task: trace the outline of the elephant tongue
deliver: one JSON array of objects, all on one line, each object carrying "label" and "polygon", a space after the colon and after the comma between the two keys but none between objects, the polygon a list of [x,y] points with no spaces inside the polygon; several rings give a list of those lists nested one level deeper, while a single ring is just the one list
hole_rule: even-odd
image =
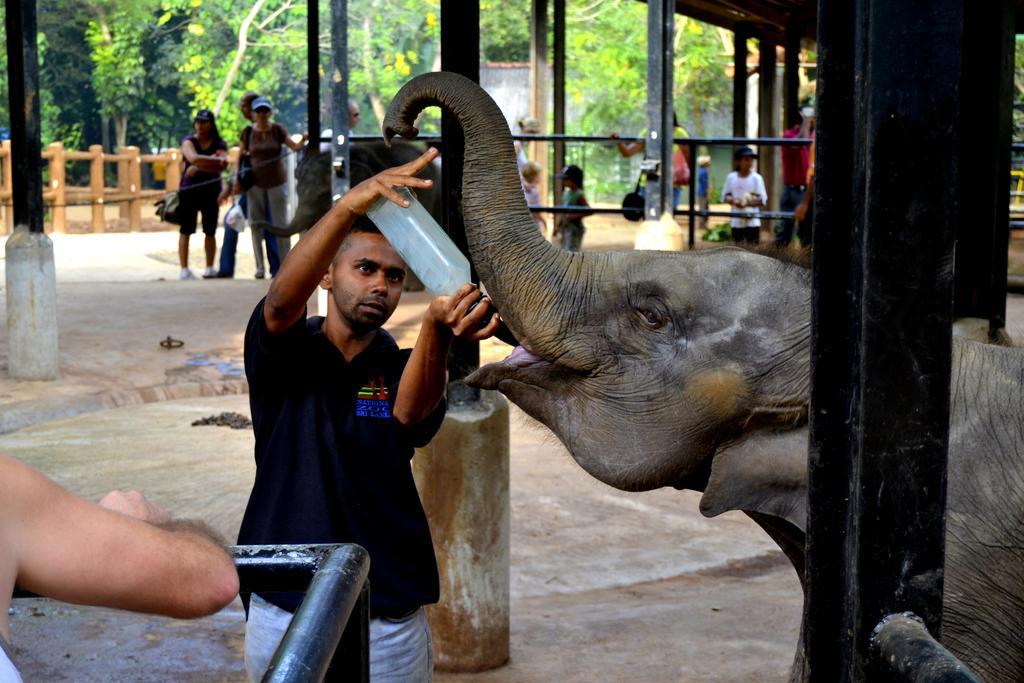
[{"label": "elephant tongue", "polygon": [[531,365],[544,360],[520,345],[515,347],[511,354],[502,361],[508,365],[515,367],[521,367]]}]

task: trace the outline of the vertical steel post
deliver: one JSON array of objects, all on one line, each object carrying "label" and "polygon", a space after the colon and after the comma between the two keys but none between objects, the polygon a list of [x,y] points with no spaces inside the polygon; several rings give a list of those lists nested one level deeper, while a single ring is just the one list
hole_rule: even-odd
[{"label": "vertical steel post", "polygon": [[[331,79],[331,105],[333,134],[331,142],[333,175],[332,186],[332,199],[335,203],[348,191],[350,184],[350,134],[348,122],[348,88],[349,80],[347,54],[347,18],[348,0],[331,0],[331,34],[332,56]],[[319,139],[319,131],[310,132],[311,138]]]},{"label": "vertical steel post", "polygon": [[695,249],[695,229],[696,217],[694,214],[696,198],[696,188],[700,171],[700,167],[697,161],[697,145],[691,142],[688,144],[689,158],[691,166],[691,181],[688,186],[688,205],[689,209],[688,224],[688,249]]},{"label": "vertical steel post", "polygon": [[963,3],[958,0],[937,0],[926,4],[885,0],[821,0],[819,7],[819,78],[812,314],[812,367],[805,621],[805,667],[811,681],[841,682],[871,680],[868,635],[883,615],[910,610],[921,617],[937,637],[942,606],[945,486],[950,390],[953,231],[957,213],[959,84]]},{"label": "vertical steel post", "polygon": [[[479,0],[441,0],[441,68],[445,71],[457,73],[479,84],[480,77]],[[463,252],[469,254],[462,211],[463,168],[464,158],[464,136],[458,121],[446,112],[442,112],[442,138],[444,142],[442,170],[442,211],[445,218],[445,229]],[[449,359],[449,402],[453,405],[476,404],[480,397],[479,390],[465,384],[462,379],[479,367],[479,343],[455,339]],[[472,278],[478,281],[475,269]]]},{"label": "vertical steel post", "polygon": [[737,24],[734,31],[734,65],[733,88],[733,137],[743,138],[747,136],[747,58],[748,54],[747,43],[749,32],[745,25]]},{"label": "vertical steel post", "polygon": [[[548,0],[531,0],[531,36],[530,59],[531,91],[531,115],[537,119],[543,131],[547,129],[548,109],[548,45],[547,30]],[[547,143],[532,143],[530,158],[540,163],[546,168],[542,203],[548,203],[547,197],[548,161],[547,152],[548,148]]]},{"label": "vertical steel post", "polygon": [[964,8],[964,43],[962,57],[963,69],[960,82],[962,100],[960,150],[961,184],[959,194],[960,207],[971,207],[959,214],[957,225],[956,275],[954,312],[957,317],[983,318],[989,320],[990,334],[1006,326],[1006,294],[1009,209],[1006,190],[1010,169],[1010,147],[1012,127],[1012,100],[1014,57],[1014,3],[1010,0],[993,0],[985,3],[967,3]]},{"label": "vertical steel post", "polygon": [[319,152],[320,118],[320,89],[319,66],[319,0],[307,0],[307,126],[310,149],[314,155]]},{"label": "vertical steel post", "polygon": [[43,233],[43,215],[38,52],[37,35],[36,0],[7,0],[5,21],[8,68],[8,87],[11,145],[11,161],[13,170],[12,207],[15,226],[25,226],[32,233]]},{"label": "vertical steel post", "polygon": [[[759,39],[758,118],[758,136],[763,137],[776,137],[778,133],[777,123],[778,117],[776,98],[776,52],[774,43],[768,38],[762,35]],[[768,145],[759,145],[758,171],[763,177],[767,195],[765,198],[766,208],[770,210],[777,201],[775,164],[776,152],[775,147]],[[769,227],[772,222],[768,219],[762,219],[762,226]]]},{"label": "vertical steel post", "polygon": [[795,19],[791,19],[786,27],[785,42],[783,88],[783,117],[782,128],[787,129],[799,122],[799,58],[803,25]]},{"label": "vertical steel post", "polygon": [[[553,15],[553,133],[557,135],[565,135],[565,77],[566,55],[566,29],[565,6],[566,0],[554,0]],[[565,164],[565,143],[557,140],[553,145],[555,173],[559,172]],[[553,184],[554,192],[554,203],[559,206],[562,202],[562,181],[556,177]]]},{"label": "vertical steel post", "polygon": [[659,220],[663,214],[673,215],[672,181],[673,127],[673,37],[675,4],[673,0],[649,0],[647,18],[647,100],[646,104],[647,132],[645,144],[645,156],[650,170],[646,175],[645,190],[645,220]]}]

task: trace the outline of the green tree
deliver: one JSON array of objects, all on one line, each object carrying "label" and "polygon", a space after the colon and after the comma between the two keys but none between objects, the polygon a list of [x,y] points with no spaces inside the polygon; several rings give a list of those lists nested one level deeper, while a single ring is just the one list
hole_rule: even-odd
[{"label": "green tree", "polygon": [[137,111],[147,94],[146,65],[143,56],[143,44],[152,29],[152,18],[157,6],[153,0],[95,0],[91,3],[83,3],[82,11],[88,11],[90,16],[86,33],[86,40],[92,49],[91,58],[94,67],[92,77],[93,88],[99,101],[101,114],[114,123],[115,143],[119,148],[127,143],[128,123],[131,115]]},{"label": "green tree", "polygon": [[275,106],[275,118],[290,128],[299,127],[305,119],[306,23],[306,3],[302,0],[249,0],[244,6],[232,0],[164,0],[163,11],[157,24],[179,34],[181,43],[175,70],[192,109],[209,108],[217,114],[222,133],[231,141],[245,123],[236,105],[243,92],[253,90],[270,98]]},{"label": "green tree", "polygon": [[[353,0],[349,6],[349,45],[350,95],[358,101],[367,103],[376,121],[360,121],[360,132],[380,131],[384,115],[391,98],[404,83],[415,75],[440,69],[440,55],[439,0]],[[427,110],[421,129],[439,128],[437,112]]]},{"label": "green tree", "polygon": [[530,20],[531,4],[529,0],[480,0],[480,13],[481,57],[486,62],[528,62],[530,57]]}]

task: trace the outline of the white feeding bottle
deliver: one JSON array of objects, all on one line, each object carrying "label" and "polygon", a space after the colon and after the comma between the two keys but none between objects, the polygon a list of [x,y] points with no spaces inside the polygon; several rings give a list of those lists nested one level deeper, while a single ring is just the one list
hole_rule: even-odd
[{"label": "white feeding bottle", "polygon": [[409,207],[403,207],[383,197],[379,198],[368,210],[367,215],[379,229],[430,293],[436,296],[451,296],[461,285],[470,281],[470,265],[468,260],[407,187],[393,187],[397,192],[409,202]]}]

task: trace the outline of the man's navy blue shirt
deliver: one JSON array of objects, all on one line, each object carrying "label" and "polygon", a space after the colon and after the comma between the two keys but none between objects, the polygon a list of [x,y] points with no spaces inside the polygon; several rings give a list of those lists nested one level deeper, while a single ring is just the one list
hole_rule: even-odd
[{"label": "man's navy blue shirt", "polygon": [[[255,437],[256,477],[239,533],[239,544],[295,544],[353,542],[370,551],[371,612],[376,616],[400,616],[439,599],[438,574],[428,524],[414,484],[410,463],[415,447],[426,445],[439,428],[445,412],[444,400],[423,423],[405,428],[391,416],[399,381],[411,350],[399,350],[391,336],[380,329],[369,347],[349,362],[322,331],[324,317],[302,318],[283,334],[271,335],[265,325],[262,300],[252,314],[245,336],[245,365]],[[261,597],[289,611],[295,611],[303,595],[296,593],[265,593]]]}]

